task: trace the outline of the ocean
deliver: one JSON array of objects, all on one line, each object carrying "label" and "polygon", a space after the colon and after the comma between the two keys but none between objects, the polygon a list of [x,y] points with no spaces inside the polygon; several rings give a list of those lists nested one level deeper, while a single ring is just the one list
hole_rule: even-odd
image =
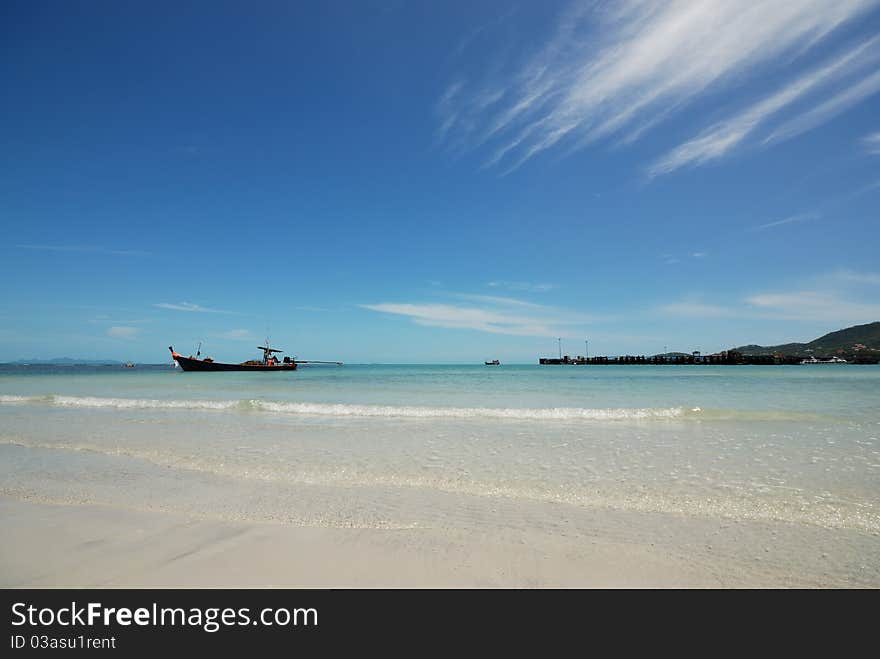
[{"label": "ocean", "polygon": [[[499,367],[436,365],[359,365],[303,367],[292,373],[185,373],[167,366],[0,366],[0,494],[17,500],[180,513],[199,518],[350,528],[451,528],[469,530],[536,528],[551,533],[591,534],[601,528],[633,542],[659,541],[669,520],[692,529],[762,526],[762,539],[786,535],[790,551],[779,555],[780,563],[797,555],[799,544],[819,538],[839,560],[833,567],[809,564],[810,571],[829,570],[845,583],[880,584],[880,561],[876,553],[880,526],[880,368],[873,366],[550,366],[506,364]],[[730,536],[729,553],[771,550],[740,547],[746,539]],[[696,535],[677,543],[682,552],[708,543]],[[583,521],[601,513],[605,522]]]}]

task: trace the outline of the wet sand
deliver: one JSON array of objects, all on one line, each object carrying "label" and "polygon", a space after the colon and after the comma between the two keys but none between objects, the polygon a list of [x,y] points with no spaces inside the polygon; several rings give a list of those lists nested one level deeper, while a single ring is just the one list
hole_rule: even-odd
[{"label": "wet sand", "polygon": [[[608,524],[608,538],[577,526],[589,520],[571,520],[571,533],[551,533],[513,528],[482,533],[454,528],[373,529],[304,527],[277,523],[201,519],[174,513],[128,510],[102,505],[57,505],[16,500],[5,496],[0,502],[5,538],[0,551],[0,587],[555,587],[779,587],[878,586],[877,575],[869,569],[862,579],[840,578],[831,565],[824,575],[821,570],[823,547],[788,549],[801,555],[815,553],[820,566],[787,561],[783,542],[774,548],[762,547],[754,529],[738,529],[740,539],[715,532],[716,548],[706,543],[675,547],[668,538],[682,538],[682,528],[669,527],[670,520],[654,519],[667,533],[657,532],[656,542],[627,541]],[[752,548],[725,545],[744,538],[759,542]],[[865,548],[856,537],[852,550],[856,559]],[[766,538],[779,537],[778,531],[764,529]],[[860,540],[877,549],[877,538]],[[622,530],[634,520],[617,520]]]}]

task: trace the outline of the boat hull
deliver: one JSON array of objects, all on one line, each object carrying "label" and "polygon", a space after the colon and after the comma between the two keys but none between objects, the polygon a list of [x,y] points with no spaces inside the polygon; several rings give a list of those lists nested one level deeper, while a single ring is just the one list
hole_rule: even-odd
[{"label": "boat hull", "polygon": [[268,372],[266,371],[294,371],[297,367],[297,363],[284,363],[275,365],[249,364],[233,364],[208,361],[185,357],[175,354],[174,359],[183,371],[210,372],[235,371]]}]

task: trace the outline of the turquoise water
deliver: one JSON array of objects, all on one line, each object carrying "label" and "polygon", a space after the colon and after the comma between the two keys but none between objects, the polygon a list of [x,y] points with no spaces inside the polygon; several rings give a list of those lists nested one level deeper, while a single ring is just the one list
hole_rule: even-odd
[{"label": "turquoise water", "polygon": [[322,412],[321,404],[338,406],[322,410],[328,414],[370,414],[369,406],[381,406],[372,414],[392,416],[413,415],[456,416],[455,409],[507,410],[509,417],[540,418],[580,413],[631,410],[635,416],[653,410],[660,414],[680,408],[683,413],[700,407],[704,417],[726,413],[748,416],[790,418],[821,416],[842,421],[877,421],[880,398],[880,368],[871,366],[792,366],[788,367],[728,366],[564,366],[506,365],[501,367],[429,365],[349,365],[342,367],[302,367],[295,373],[186,373],[162,365],[127,369],[119,367],[34,367],[0,366],[0,401],[12,403],[19,397],[58,397],[30,403],[91,407],[102,406],[202,406],[238,407],[250,401],[283,405],[292,413],[308,411],[288,404],[319,404],[311,411]]},{"label": "turquoise water", "polygon": [[710,367],[706,366],[423,366],[347,365],[343,367],[304,367],[294,373],[186,373],[167,367],[0,367],[0,488],[6,496],[69,503],[86,502],[238,518],[276,520],[306,524],[398,527],[468,523],[453,508],[411,503],[434,494],[562,503],[586,508],[665,513],[713,519],[764,520],[877,534],[880,526],[880,368],[873,366]]}]

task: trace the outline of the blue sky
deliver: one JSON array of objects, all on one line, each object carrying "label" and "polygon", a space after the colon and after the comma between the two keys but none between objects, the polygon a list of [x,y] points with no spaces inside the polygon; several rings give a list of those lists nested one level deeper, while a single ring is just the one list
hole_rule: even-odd
[{"label": "blue sky", "polygon": [[187,354],[202,340],[205,354],[236,361],[254,356],[264,336],[302,358],[373,362],[472,362],[490,358],[526,362],[556,351],[557,336],[573,354],[589,339],[591,354],[646,353],[811,339],[832,329],[880,319],[880,4],[876,1],[622,2],[274,2],[248,3],[6,2],[3,7],[0,67],[4,88],[0,143],[0,276],[0,360],[62,356],[165,362],[169,343]]}]

